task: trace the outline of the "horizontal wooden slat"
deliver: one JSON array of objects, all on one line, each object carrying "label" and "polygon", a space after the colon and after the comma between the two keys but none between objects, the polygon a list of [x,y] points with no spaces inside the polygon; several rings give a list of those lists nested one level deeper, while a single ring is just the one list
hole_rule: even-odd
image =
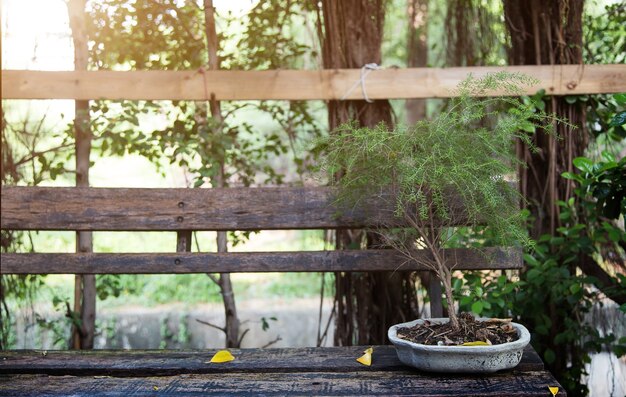
[{"label": "horizontal wooden slat", "polygon": [[[367,368],[354,360],[361,355],[365,347],[354,346],[352,347],[245,349],[230,349],[236,360],[220,365],[206,363],[215,352],[214,350],[176,351],[151,350],[63,351],[47,351],[44,356],[43,351],[0,351],[0,374],[34,374],[92,376],[153,376],[163,376],[181,374],[228,373],[239,372],[256,372],[260,373],[279,372],[291,373],[312,371],[317,372],[357,372],[380,371],[402,371],[408,368],[399,361],[394,346],[374,346],[372,367]],[[514,371],[542,371],[545,365],[529,344],[525,350],[520,363]]]},{"label": "horizontal wooden slat", "polygon": [[[104,71],[68,71],[64,72],[9,70],[2,70],[2,99],[70,99],[157,100],[161,99],[178,100],[208,100],[213,93],[217,100],[302,100],[363,99],[363,94],[359,82],[361,73],[359,69],[339,69],[333,70],[208,71],[138,71],[126,72]],[[543,65],[537,66],[439,68],[393,68],[372,71],[367,75],[365,85],[368,97],[372,99],[415,98],[442,98],[454,96],[453,89],[470,74],[481,76],[489,72],[504,70],[520,72],[536,77],[541,83],[525,89],[525,94],[532,94],[542,88],[551,95],[571,95],[626,92],[626,65]],[[489,95],[498,95],[502,92],[493,92]]]},{"label": "horizontal wooden slat", "polygon": [[[19,187],[3,186],[1,194],[2,206],[1,228],[11,230],[67,230],[90,231],[168,231],[191,230],[261,230],[296,229],[360,228],[366,226],[366,222],[388,224],[396,222],[391,204],[387,209],[380,201],[373,203],[364,200],[359,208],[339,212],[334,205],[333,190],[325,187],[300,188],[288,187],[208,189],[156,189]],[[458,217],[458,224],[465,224],[466,220]]]},{"label": "horizontal wooden slat", "polygon": [[326,188],[250,188],[212,189],[153,189],[57,188],[6,187],[2,188],[2,229],[31,230],[92,230],[96,231],[117,230],[169,231],[180,230],[233,230],[331,228],[343,226],[363,226],[362,219],[355,215],[339,218],[335,216],[336,211],[332,206],[331,190]]},{"label": "horizontal wooden slat", "polygon": [[[275,272],[367,271],[385,271],[426,270],[424,266],[407,262],[393,250],[347,250],[341,251],[262,252],[240,253],[174,253],[170,254],[156,253],[79,253],[75,254],[55,253],[47,253],[1,254],[2,265],[0,274],[159,274],[192,273]],[[521,268],[522,264],[521,250],[511,248],[487,248],[480,251],[465,249],[450,249],[445,251],[448,263],[459,270],[505,269]],[[424,258],[431,258],[430,254],[424,249],[423,254]]]},{"label": "horizontal wooden slat", "polygon": [[425,396],[429,397],[496,396],[526,397],[533,396],[543,397],[551,395],[548,387],[557,387],[560,391],[555,395],[561,397],[566,395],[563,389],[549,372],[543,371],[516,373],[501,373],[488,376],[472,376],[453,374],[433,375],[407,370],[398,372],[379,371],[338,373],[318,372],[294,373],[258,373],[212,374],[154,377],[88,377],[33,375],[17,375],[0,377],[0,395],[17,397],[22,396],[175,396],[354,396]]}]

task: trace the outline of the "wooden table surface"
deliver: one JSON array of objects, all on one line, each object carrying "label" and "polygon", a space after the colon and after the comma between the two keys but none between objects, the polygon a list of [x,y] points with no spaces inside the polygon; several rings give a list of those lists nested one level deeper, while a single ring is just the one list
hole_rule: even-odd
[{"label": "wooden table surface", "polygon": [[544,369],[542,361],[530,347],[525,350],[521,363],[515,369],[488,375],[466,375],[434,374],[417,371],[400,363],[392,346],[374,346],[372,366],[361,365],[356,360],[366,347],[297,348],[275,349],[231,349],[235,361],[218,364],[208,362],[217,350],[189,351],[139,351],[0,351],[0,396],[7,396],[149,396],[263,395],[272,396],[295,395],[310,395],[453,396],[552,396],[548,386],[560,387],[559,397],[566,395],[550,373]]}]

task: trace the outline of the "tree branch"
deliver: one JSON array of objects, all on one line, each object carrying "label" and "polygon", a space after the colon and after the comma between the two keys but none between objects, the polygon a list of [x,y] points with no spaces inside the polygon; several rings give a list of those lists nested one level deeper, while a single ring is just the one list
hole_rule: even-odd
[{"label": "tree branch", "polygon": [[221,331],[225,333],[226,332],[225,328],[223,328],[208,322],[200,320],[201,319],[196,319],[196,321],[200,323],[211,327]]},{"label": "tree branch", "polygon": [[609,298],[620,305],[626,303],[626,288],[618,283],[617,280],[600,267],[596,261],[590,255],[581,255],[578,265],[583,272],[587,275],[596,278],[598,282],[593,284]]},{"label": "tree branch", "polygon": [[267,348],[277,343],[283,339],[279,336],[277,336],[276,339],[273,340],[267,343],[260,348],[264,349]]}]

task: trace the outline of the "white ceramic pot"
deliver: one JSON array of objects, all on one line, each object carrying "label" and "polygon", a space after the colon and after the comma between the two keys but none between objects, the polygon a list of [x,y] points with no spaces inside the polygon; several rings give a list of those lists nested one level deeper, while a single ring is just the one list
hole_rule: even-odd
[{"label": "white ceramic pot", "polygon": [[[407,328],[423,322],[424,318],[413,321],[395,325],[388,329],[388,339],[395,345],[398,356],[402,363],[426,371],[434,372],[463,373],[489,373],[512,368],[519,364],[524,349],[530,341],[530,334],[524,326],[516,323],[511,323],[518,333],[519,339],[515,341],[497,345],[487,346],[444,346],[417,344],[398,337],[396,332],[400,328]],[[432,322],[444,323],[449,321],[448,317],[427,319]]]}]

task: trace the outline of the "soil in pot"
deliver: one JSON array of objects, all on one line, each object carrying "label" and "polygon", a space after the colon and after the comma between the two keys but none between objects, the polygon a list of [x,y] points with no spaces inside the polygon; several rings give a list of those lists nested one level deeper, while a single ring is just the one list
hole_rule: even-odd
[{"label": "soil in pot", "polygon": [[454,330],[449,322],[443,323],[437,323],[426,320],[422,323],[408,328],[399,328],[397,332],[398,337],[415,343],[427,345],[457,346],[460,345],[495,345],[514,341],[518,339],[518,334],[515,328],[511,324],[511,319],[500,319],[476,320],[472,314],[468,313],[461,313],[458,318],[460,327],[460,330]]}]

